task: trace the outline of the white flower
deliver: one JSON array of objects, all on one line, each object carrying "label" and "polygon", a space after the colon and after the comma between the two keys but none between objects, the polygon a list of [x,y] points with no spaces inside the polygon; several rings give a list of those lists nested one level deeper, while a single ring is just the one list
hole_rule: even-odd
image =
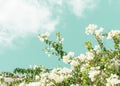
[{"label": "white flower", "polygon": [[56,85],[52,82],[51,82],[46,85],[47,86],[52,86]]},{"label": "white flower", "polygon": [[37,74],[35,77],[36,80],[40,79],[40,78]]},{"label": "white flower", "polygon": [[100,46],[99,45],[95,45],[94,49],[98,55],[99,51],[100,53]]},{"label": "white flower", "polygon": [[38,37],[41,42],[43,42],[48,39],[48,38],[50,34],[47,32],[44,34],[39,34]]},{"label": "white flower", "polygon": [[52,80],[54,80],[58,83],[62,82],[64,80],[64,76],[62,75],[57,74],[53,73],[50,73],[49,78]]},{"label": "white flower", "polygon": [[94,82],[96,78],[94,77],[97,76],[100,72],[101,71],[97,69],[99,69],[99,67],[91,67],[90,71],[88,72],[89,76],[89,78],[90,78],[92,82]]},{"label": "white flower", "polygon": [[105,37],[102,35],[103,29],[104,28],[99,28],[101,29],[95,30],[95,35],[101,40]]},{"label": "white flower", "polygon": [[40,37],[39,40],[42,42],[44,42],[44,38]]},{"label": "white flower", "polygon": [[82,62],[87,62],[94,59],[94,54],[91,52],[86,52],[86,55],[82,54],[80,54],[80,56],[76,57]]},{"label": "white flower", "polygon": [[72,70],[64,67],[65,68],[55,68],[50,72],[54,73],[65,74],[69,74],[73,71]]},{"label": "white flower", "polygon": [[70,62],[72,63],[70,63],[73,68],[78,66],[79,65],[79,61],[76,59],[74,59]]},{"label": "white flower", "polygon": [[36,65],[34,65],[33,68],[34,70],[39,67]]},{"label": "white flower", "polygon": [[111,76],[105,80],[107,80],[107,82],[106,86],[114,86],[115,84],[119,84],[120,82],[120,80],[118,80],[118,76],[115,74],[111,74]]},{"label": "white flower", "polygon": [[42,79],[49,76],[49,73],[45,72],[47,73],[41,73],[40,75],[41,79]]},{"label": "white flower", "polygon": [[78,60],[79,58],[81,62],[85,62],[86,60],[86,56],[84,54],[80,54],[80,56],[78,56]]},{"label": "white flower", "polygon": [[111,39],[116,35],[120,34],[120,30],[111,30],[108,34],[107,39]]},{"label": "white flower", "polygon": [[104,28],[99,28],[101,29],[95,30],[95,34],[98,35],[99,35],[103,32]]},{"label": "white flower", "polygon": [[43,38],[44,34],[39,34],[41,35],[38,35],[39,40],[42,42],[44,42],[45,39]]},{"label": "white flower", "polygon": [[49,77],[50,80],[55,80],[57,84],[58,83],[59,83],[70,77],[72,77],[71,74],[72,70],[67,68],[56,68],[52,70],[48,77]]},{"label": "white flower", "polygon": [[41,67],[40,67],[43,73],[44,72],[46,71],[46,69],[42,64]]},{"label": "white flower", "polygon": [[90,64],[85,63],[87,64],[82,64],[82,65],[80,69],[81,72],[85,71],[86,69],[89,65]]},{"label": "white flower", "polygon": [[65,56],[63,56],[63,61],[65,64],[71,62],[71,57],[74,57],[74,52],[70,52]]},{"label": "white flower", "polygon": [[87,52],[86,55],[88,61],[91,60],[95,59],[94,58],[94,54],[91,52]]},{"label": "white flower", "polygon": [[100,46],[99,45],[95,45],[94,51],[95,50],[101,49],[100,48]]},{"label": "white flower", "polygon": [[71,62],[71,60],[69,56],[63,56],[63,61],[65,64]]},{"label": "white flower", "polygon": [[29,68],[31,69],[35,69],[39,66],[35,65],[30,65]]},{"label": "white flower", "polygon": [[112,60],[111,58],[111,63],[112,61],[111,65],[114,65],[115,69],[118,70],[119,70],[120,64],[120,60],[118,59],[113,58]]},{"label": "white flower", "polygon": [[74,52],[70,52],[69,51],[68,56],[73,57],[74,56]]},{"label": "white flower", "polygon": [[61,71],[62,73],[67,74],[71,74],[72,70],[64,67]]},{"label": "white flower", "polygon": [[91,24],[90,23],[86,29],[86,33],[87,35],[92,34],[93,34],[93,33],[97,27],[97,25]]},{"label": "white flower", "polygon": [[[45,72],[47,73],[40,73],[40,80],[37,82],[39,82],[38,85],[35,85],[36,86],[46,86],[46,83],[49,83],[49,79],[48,76],[49,78],[49,73]],[[30,85],[33,86],[34,86],[34,85]]]}]

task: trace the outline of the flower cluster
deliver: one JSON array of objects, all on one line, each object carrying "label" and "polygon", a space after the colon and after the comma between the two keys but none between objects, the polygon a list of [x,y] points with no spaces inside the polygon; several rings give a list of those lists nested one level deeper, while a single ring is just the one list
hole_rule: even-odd
[{"label": "flower cluster", "polygon": [[104,37],[102,33],[104,29],[104,28],[101,27],[99,30],[97,27],[97,25],[91,24],[86,28],[86,33],[87,35],[92,34],[96,36],[98,40],[99,38],[101,41]]},{"label": "flower cluster", "polygon": [[[75,57],[74,52],[67,52],[63,50],[63,45],[62,47],[63,39],[59,33],[56,34],[57,38],[57,41],[52,41],[48,39],[48,33],[39,35],[39,39],[44,42],[46,43],[47,47],[45,48],[47,53],[49,53],[55,55],[60,56],[60,61],[62,61],[66,64],[68,64],[71,66],[68,68],[65,67],[61,68],[59,67],[51,69],[48,69],[43,66],[39,66],[33,65],[35,66],[30,66],[30,68],[26,69],[20,68],[16,68],[13,73],[5,72],[0,73],[0,86],[120,86],[120,30],[113,30],[107,33],[103,33],[103,28],[98,29],[97,25],[91,24],[86,28],[86,33],[95,36],[96,40],[98,43],[98,45],[93,46],[92,42],[90,41],[85,42],[85,46],[87,49],[86,53],[82,54],[78,55],[80,56],[76,56]],[[114,41],[114,49],[107,48],[104,44],[102,39],[104,38],[111,39]]]},{"label": "flower cluster", "polygon": [[[48,56],[49,58],[51,55],[51,54],[61,57],[59,59],[63,58],[63,56],[67,54],[66,51],[63,50],[62,44],[64,40],[64,38],[62,38],[59,32],[57,33],[56,34],[56,39],[57,37],[56,41],[54,41],[48,40],[48,35],[49,37],[48,33],[43,34],[39,34],[38,37],[43,43],[43,41],[45,42],[47,46],[43,49]],[[42,39],[42,40],[41,40],[41,39]]]},{"label": "flower cluster", "polygon": [[66,64],[71,62],[72,58],[73,56],[74,58],[74,52],[69,52],[67,55],[63,56],[63,62]]},{"label": "flower cluster", "polygon": [[106,38],[111,39],[115,37],[115,36],[119,36],[120,34],[120,30],[112,30],[108,33],[108,37]]},{"label": "flower cluster", "polygon": [[97,77],[98,74],[100,74],[100,69],[99,71],[100,67],[99,66],[97,67],[91,67],[89,73],[88,72],[89,76],[89,77],[93,83],[96,79],[94,78]]},{"label": "flower cluster", "polygon": [[44,34],[39,34],[38,37],[41,42],[44,42],[46,39],[47,41],[50,34],[47,32]]},{"label": "flower cluster", "polygon": [[114,74],[111,74],[109,78],[105,79],[107,80],[107,82],[106,86],[113,86],[119,83],[120,83],[120,80],[118,80],[118,75]]},{"label": "flower cluster", "polygon": [[97,25],[91,24],[90,23],[86,29],[86,33],[87,35],[92,34],[93,34],[96,29],[97,29]]}]

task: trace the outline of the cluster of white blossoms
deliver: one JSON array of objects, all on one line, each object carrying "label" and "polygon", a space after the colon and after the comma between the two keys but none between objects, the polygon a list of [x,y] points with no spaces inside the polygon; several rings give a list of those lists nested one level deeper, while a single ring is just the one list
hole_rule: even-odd
[{"label": "cluster of white blossoms", "polygon": [[90,78],[92,82],[96,80],[97,75],[100,74],[100,69],[99,71],[100,67],[91,67],[89,72],[88,75],[89,73],[89,78]]},{"label": "cluster of white blossoms", "polygon": [[104,29],[103,28],[99,28],[101,29],[95,30],[95,33],[96,37],[97,37],[102,40],[104,37],[102,34],[102,33]]},{"label": "cluster of white blossoms", "polygon": [[111,30],[108,34],[108,35],[107,39],[111,39],[117,35],[120,35],[120,30]]},{"label": "cluster of white blossoms", "polygon": [[100,46],[99,45],[95,45],[94,49],[98,55],[99,51],[100,53]]},{"label": "cluster of white blossoms", "polygon": [[[0,76],[0,80],[1,80],[5,79],[3,80],[6,81],[2,83],[0,81],[0,86],[9,86],[5,83],[6,82],[9,83],[20,80],[24,79],[21,77],[17,78],[13,78],[9,77]],[[24,86],[24,85],[23,84],[23,86]]]},{"label": "cluster of white blossoms", "polygon": [[[61,68],[59,67],[51,69],[46,69],[44,66],[30,65],[30,69],[33,70],[32,72],[32,74],[30,70],[30,75],[33,74],[34,78],[35,79],[29,79],[31,80],[27,83],[24,79],[26,79],[27,76],[23,77],[25,78],[19,77],[20,78],[7,77],[3,75],[0,74],[0,86],[120,86],[120,44],[119,46],[120,41],[119,36],[120,38],[120,30],[113,30],[107,34],[104,34],[104,37],[103,34],[103,28],[97,29],[97,25],[91,24],[86,28],[86,33],[94,35],[97,40],[98,44],[93,47],[92,42],[89,41],[89,42],[85,45],[89,47],[86,47],[88,51],[86,53],[75,56],[73,51],[65,54],[63,54],[63,51],[60,51],[63,55],[61,59],[65,64],[69,64],[69,68],[65,67]],[[101,40],[105,37],[109,39],[113,39],[115,36],[115,39],[117,35],[118,46],[116,47],[118,48],[110,49],[104,46],[104,44]],[[50,40],[48,39],[49,35],[48,33],[44,33],[46,34],[41,34],[38,36],[41,41],[46,43],[46,42]],[[62,44],[62,41],[65,40],[61,38],[59,32],[57,35],[57,42],[55,42],[55,45],[60,44]],[[18,83],[14,85],[9,85],[7,84],[12,83],[18,80],[23,80]],[[55,51],[54,47],[48,47],[48,50],[53,51],[53,50]],[[39,69],[40,67],[40,72],[36,71],[37,72],[36,76],[33,72],[33,71]],[[101,43],[103,43],[104,49],[102,46],[101,48]],[[4,78],[4,82],[2,82],[3,80]],[[62,46],[59,47],[62,48]],[[58,46],[57,48],[59,48]],[[48,55],[48,52],[47,53]]]},{"label": "cluster of white blossoms", "polygon": [[[87,35],[91,34],[95,34],[96,36],[97,37],[102,40],[104,37],[102,33],[104,29],[105,28],[100,28],[98,29],[97,25],[91,24],[89,24],[87,28],[86,26],[86,33]],[[120,35],[120,30],[111,30],[107,35],[107,39],[111,39],[117,35]]]},{"label": "cluster of white blossoms", "polygon": [[36,82],[39,82],[39,85],[35,85],[37,86],[41,85],[42,86],[52,86],[49,84],[55,84],[51,82],[49,78],[48,79],[49,73],[47,71],[46,73],[42,73],[38,75],[41,76],[36,78],[38,81]]},{"label": "cluster of white blossoms", "polygon": [[80,72],[82,72],[87,71],[87,67],[88,69],[90,65],[87,63],[86,64],[82,64],[80,68]]},{"label": "cluster of white blossoms", "polygon": [[105,29],[103,28],[97,29],[97,25],[91,24],[90,23],[86,29],[86,33],[87,35],[91,34],[95,34],[96,36],[97,37],[102,40],[104,37],[102,34],[103,30]]},{"label": "cluster of white blossoms", "polygon": [[60,83],[66,79],[72,77],[71,72],[72,74],[72,70],[67,68],[54,68],[50,73],[46,72],[47,73],[40,73],[40,75],[38,76],[36,76],[36,80],[38,80],[36,82],[32,82],[28,84],[22,83],[18,86],[55,86],[55,83]]},{"label": "cluster of white blossoms", "polygon": [[86,29],[86,33],[87,35],[95,33],[94,32],[96,28],[97,30],[97,25],[91,24],[90,23]]},{"label": "cluster of white blossoms", "polygon": [[78,59],[76,58],[74,58],[71,62],[70,64],[73,69],[78,66],[79,66],[80,63]]},{"label": "cluster of white blossoms", "polygon": [[47,32],[44,34],[39,34],[38,37],[41,42],[43,42],[48,39],[48,37],[51,35]]},{"label": "cluster of white blossoms", "polygon": [[70,64],[72,68],[79,66],[80,62],[87,62],[85,63],[89,62],[89,61],[94,59],[94,54],[91,52],[86,52],[85,56],[84,54],[79,54],[81,55],[75,58],[72,57],[74,57],[74,53],[73,52],[69,52],[66,56],[63,56],[63,61],[65,64],[68,63]]},{"label": "cluster of white blossoms", "polygon": [[30,65],[30,67],[29,65],[30,69],[35,69],[39,66],[35,65]]},{"label": "cluster of white blossoms", "polygon": [[[57,86],[54,84],[59,83],[61,83],[68,78],[72,77],[72,69],[66,68],[56,68],[52,69],[50,72],[42,72],[38,75],[36,75],[35,80],[37,80],[29,83],[22,82],[17,86]],[[6,78],[4,77],[5,82],[9,83],[15,81],[13,78]],[[5,83],[0,83],[0,86],[9,86]],[[0,79],[3,78],[2,76]]]},{"label": "cluster of white blossoms", "polygon": [[118,68],[120,65],[120,59],[113,58],[112,60],[111,58],[111,62],[114,63],[110,65],[114,65],[116,69],[120,69]]},{"label": "cluster of white blossoms", "polygon": [[60,83],[66,79],[72,77],[71,72],[72,74],[72,70],[67,68],[55,68],[57,69],[53,69],[49,75],[49,79],[53,80],[57,83]]},{"label": "cluster of white blossoms", "polygon": [[36,81],[35,82],[31,82],[27,84],[28,83],[22,82],[24,83],[19,84],[19,86],[54,86],[55,85],[52,81],[51,82],[48,78],[49,73],[42,73],[38,76],[36,77],[38,77]]},{"label": "cluster of white blossoms", "polygon": [[74,57],[74,52],[69,52],[67,55],[63,56],[63,61],[65,64],[70,63],[72,59],[70,58]]},{"label": "cluster of white blossoms", "polygon": [[80,54],[80,56],[78,56],[78,59],[82,62],[89,62],[89,61],[94,59],[94,54],[91,52],[86,52],[85,56],[84,54]]},{"label": "cluster of white blossoms", "polygon": [[120,80],[118,79],[118,75],[114,74],[111,74],[111,76],[105,80],[107,80],[107,82],[106,86],[113,86],[119,83],[120,83]]},{"label": "cluster of white blossoms", "polygon": [[74,58],[72,57],[74,57],[74,53],[73,52],[69,52],[66,56],[63,56],[63,62],[66,63],[64,64],[69,63],[73,69],[78,66],[79,66],[81,62],[90,63],[88,62],[94,59],[94,54],[90,51],[91,52],[86,52],[86,54],[81,54],[78,56]]},{"label": "cluster of white blossoms", "polygon": [[91,52],[86,52],[86,60],[88,60],[89,61],[94,59],[94,54]]}]

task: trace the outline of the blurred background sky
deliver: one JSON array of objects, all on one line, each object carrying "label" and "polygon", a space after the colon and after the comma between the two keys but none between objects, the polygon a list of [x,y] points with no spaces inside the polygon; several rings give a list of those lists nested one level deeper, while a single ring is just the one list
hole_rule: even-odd
[{"label": "blurred background sky", "polygon": [[[120,29],[120,0],[0,0],[0,71],[12,71],[14,68],[19,67],[28,68],[30,64],[31,65],[43,65],[47,67],[47,68],[51,68],[59,66],[63,67],[64,66],[69,66],[64,64],[63,65],[62,61],[58,61],[58,59],[56,56],[52,56],[48,58],[47,55],[41,50],[45,47],[44,43],[41,43],[37,37],[37,34],[46,32],[46,31],[50,33],[50,39],[55,40],[55,36],[56,32],[60,32],[64,38],[64,42],[63,46],[66,51],[71,51],[75,52],[75,56],[77,56],[81,53],[85,53],[86,49],[84,47],[84,42],[88,40],[89,40],[93,41],[95,45],[96,43],[92,36],[87,36],[85,33],[85,28],[90,24],[97,24],[99,28],[100,27],[103,27],[105,32],[107,32],[113,29]],[[113,45],[108,41],[104,43],[109,47]]]}]

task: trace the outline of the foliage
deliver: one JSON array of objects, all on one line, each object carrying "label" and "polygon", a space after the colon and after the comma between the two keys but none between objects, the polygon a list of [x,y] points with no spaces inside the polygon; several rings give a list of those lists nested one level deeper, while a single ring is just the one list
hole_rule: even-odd
[{"label": "foliage", "polygon": [[[65,68],[60,68],[46,69],[45,67],[41,66],[30,66],[30,68],[26,69],[20,68],[16,68],[13,73],[11,73],[5,72],[1,73],[0,78],[1,86],[120,86],[120,30],[113,30],[107,33],[103,33],[103,28],[98,28],[97,25],[91,24],[86,28],[86,34],[89,35],[93,35],[98,43],[98,45],[94,46],[91,41],[89,41],[85,42],[85,46],[87,49],[86,53],[84,54],[80,54],[79,56],[75,56],[74,53],[75,52],[67,52],[63,50],[63,46],[62,44],[64,39],[61,37],[60,33],[57,33],[56,35],[57,39],[58,40],[54,41],[48,39],[49,35],[48,33],[43,34],[39,34],[38,37],[40,40],[46,44],[46,46],[43,50],[48,53],[48,57],[50,54],[59,56],[59,59],[63,61],[66,64],[68,64],[72,67],[68,68],[64,67]],[[113,43],[114,49],[106,47],[103,42],[103,40],[107,40],[110,39],[114,42]]]},{"label": "foliage", "polygon": [[61,36],[59,32],[57,34],[56,32],[56,37],[57,37],[56,41],[54,41],[48,40],[48,38],[49,34],[47,33],[43,34],[39,34],[38,37],[40,40],[40,41],[44,41],[46,44],[46,46],[43,50],[47,53],[49,54],[47,55],[52,54],[60,57],[59,60],[62,59],[63,56],[68,54],[67,53],[67,52],[63,50],[62,41],[63,43],[64,38],[61,38]]}]

